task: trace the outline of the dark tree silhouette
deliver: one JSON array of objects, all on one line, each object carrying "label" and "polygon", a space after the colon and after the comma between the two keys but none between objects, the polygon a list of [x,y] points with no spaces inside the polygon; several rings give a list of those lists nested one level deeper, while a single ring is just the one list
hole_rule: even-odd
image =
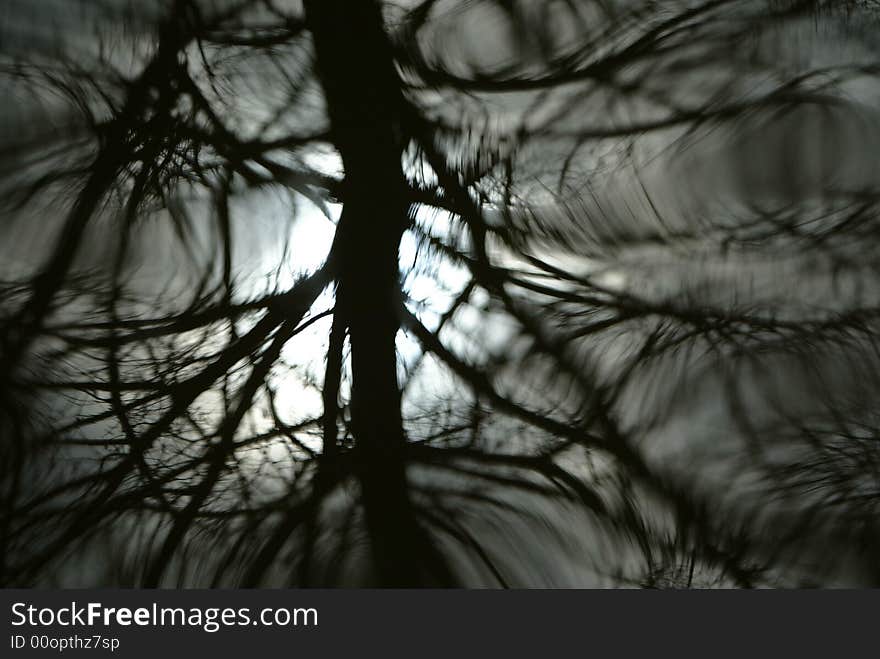
[{"label": "dark tree silhouette", "polygon": [[877,450],[878,170],[873,155],[879,142],[877,4],[810,0],[212,0],[36,2],[9,2],[0,32],[6,110],[0,157],[3,264],[0,268],[0,573],[4,585],[277,586],[791,586],[877,583],[879,454]]}]

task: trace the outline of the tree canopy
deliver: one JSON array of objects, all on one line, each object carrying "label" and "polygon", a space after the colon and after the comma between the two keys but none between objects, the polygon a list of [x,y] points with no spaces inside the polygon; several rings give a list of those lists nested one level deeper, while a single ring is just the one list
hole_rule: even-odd
[{"label": "tree canopy", "polygon": [[878,221],[880,6],[870,0],[167,0],[161,2],[12,0],[0,24],[0,78],[6,98],[0,150],[0,542],[4,585],[245,586],[741,586],[874,585],[880,577],[877,320],[880,302],[874,222]]}]

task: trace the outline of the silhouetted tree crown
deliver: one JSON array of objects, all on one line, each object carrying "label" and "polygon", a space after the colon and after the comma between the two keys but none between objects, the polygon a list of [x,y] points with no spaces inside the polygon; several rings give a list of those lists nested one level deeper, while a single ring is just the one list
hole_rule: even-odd
[{"label": "silhouetted tree crown", "polygon": [[243,586],[748,586],[873,585],[878,581],[880,454],[877,439],[878,193],[880,9],[875,1],[725,0],[170,0],[161,2],[12,0],[2,12],[0,66],[5,103],[0,143],[0,580],[4,585]]}]

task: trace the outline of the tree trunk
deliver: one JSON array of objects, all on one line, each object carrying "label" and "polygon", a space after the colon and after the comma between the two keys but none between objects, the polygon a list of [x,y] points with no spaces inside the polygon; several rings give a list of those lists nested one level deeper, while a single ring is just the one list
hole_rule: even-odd
[{"label": "tree trunk", "polygon": [[318,70],[325,92],[334,141],[342,157],[345,173],[343,192],[344,205],[333,250],[337,275],[337,310],[347,327],[351,343],[352,363],[351,414],[365,522],[370,539],[377,586],[451,585],[451,577],[438,551],[417,521],[408,486],[395,339],[400,322],[395,308],[401,294],[398,261],[399,240],[410,219],[401,160],[402,144],[400,120],[405,105],[379,8],[370,0],[312,0],[305,3],[309,24],[314,38]]}]

